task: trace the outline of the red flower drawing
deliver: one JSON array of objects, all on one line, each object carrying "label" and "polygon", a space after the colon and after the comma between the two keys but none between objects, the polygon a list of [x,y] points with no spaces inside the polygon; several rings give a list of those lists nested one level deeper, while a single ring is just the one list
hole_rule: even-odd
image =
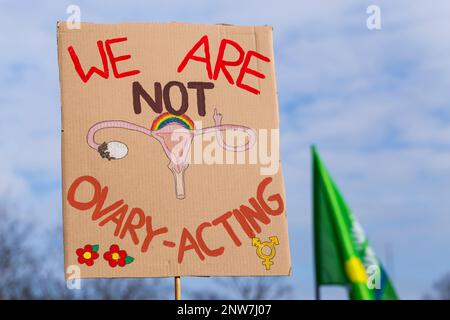
[{"label": "red flower drawing", "polygon": [[86,264],[87,266],[91,266],[94,264],[94,260],[98,258],[99,256],[98,252],[99,246],[97,245],[92,245],[88,244],[83,247],[85,248],[79,248],[75,251],[78,257],[78,262],[81,264]]},{"label": "red flower drawing", "polygon": [[128,256],[126,251],[124,250],[120,250],[119,246],[115,244],[114,244],[110,246],[110,250],[106,252],[105,252],[103,256],[105,260],[107,260],[110,266],[115,268],[118,264],[118,266],[123,267],[127,264],[128,264],[134,261],[134,257]]}]

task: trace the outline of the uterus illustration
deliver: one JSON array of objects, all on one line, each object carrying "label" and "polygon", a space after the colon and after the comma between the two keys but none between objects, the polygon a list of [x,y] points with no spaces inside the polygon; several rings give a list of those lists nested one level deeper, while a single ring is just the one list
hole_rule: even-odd
[{"label": "uterus illustration", "polygon": [[[165,154],[169,160],[168,168],[170,169],[174,177],[175,191],[176,198],[181,200],[185,198],[184,174],[189,165],[188,162],[189,151],[193,140],[195,136],[211,133],[216,133],[216,141],[220,147],[227,151],[236,152],[242,152],[252,148],[256,140],[256,135],[253,129],[243,126],[231,124],[222,124],[222,115],[215,110],[213,116],[214,122],[214,126],[199,129],[195,129],[193,121],[186,115],[177,116],[169,113],[164,113],[155,118],[150,128],[147,128],[133,123],[121,120],[109,120],[96,123],[89,130],[87,134],[87,142],[90,147],[98,152],[102,158],[110,160],[117,160],[125,158],[129,152],[128,147],[125,143],[113,140],[108,142],[98,143],[95,140],[95,135],[98,131],[111,128],[119,128],[139,132],[144,134],[157,140],[162,147]],[[227,145],[223,138],[223,133],[229,130],[235,130],[246,133],[248,137],[245,143],[238,145]]]}]

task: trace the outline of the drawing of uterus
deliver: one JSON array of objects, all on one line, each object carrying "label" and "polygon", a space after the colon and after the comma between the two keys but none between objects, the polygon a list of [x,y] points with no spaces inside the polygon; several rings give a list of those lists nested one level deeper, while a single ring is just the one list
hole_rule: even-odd
[{"label": "drawing of uterus", "polygon": [[[194,129],[194,122],[186,115],[177,116],[169,113],[164,113],[155,118],[150,129],[144,127],[136,124],[121,120],[114,120],[104,121],[94,124],[89,130],[87,134],[87,141],[88,145],[99,153],[101,157],[110,160],[118,160],[124,158],[128,153],[128,148],[125,143],[118,141],[105,142],[98,144],[95,140],[95,135],[98,131],[109,128],[120,128],[140,132],[156,139],[162,147],[169,161],[168,167],[171,171],[174,177],[176,198],[181,200],[185,198],[184,174],[189,165],[188,162],[189,151],[194,137],[200,135],[216,132],[216,142],[225,150],[233,152],[240,152],[248,150],[255,144],[256,138],[255,131],[247,127],[238,125],[226,124],[222,125],[222,115],[215,110],[213,117],[215,126],[199,129]],[[244,132],[248,135],[248,139],[244,144],[234,146],[226,144],[222,136],[222,132],[227,130],[235,130]]]}]

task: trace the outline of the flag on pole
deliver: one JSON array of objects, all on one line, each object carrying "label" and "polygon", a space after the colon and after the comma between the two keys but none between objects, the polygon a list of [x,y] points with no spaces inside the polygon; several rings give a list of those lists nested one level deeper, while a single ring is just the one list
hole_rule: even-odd
[{"label": "flag on pole", "polygon": [[361,226],[354,217],[338,189],[321,160],[317,151],[313,145],[312,150],[313,182],[313,206],[314,242],[316,273],[316,285],[344,285],[349,287],[349,295],[351,300],[394,300],[398,297],[392,284],[370,245]]}]

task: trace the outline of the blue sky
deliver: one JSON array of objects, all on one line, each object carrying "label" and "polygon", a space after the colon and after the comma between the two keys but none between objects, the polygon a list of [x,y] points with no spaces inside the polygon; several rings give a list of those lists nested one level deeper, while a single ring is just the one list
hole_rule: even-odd
[{"label": "blue sky", "polygon": [[[316,144],[322,156],[380,257],[385,263],[402,298],[420,298],[441,275],[450,270],[450,255],[446,254],[450,240],[450,111],[450,26],[448,1],[347,1],[317,1],[174,1],[157,3],[152,1],[38,1],[20,2],[0,1],[0,28],[2,45],[0,51],[0,144],[3,155],[0,159],[0,195],[17,203],[29,219],[34,219],[42,230],[61,225],[60,156],[60,108],[56,42],[56,21],[67,19],[66,9],[71,3],[81,6],[82,21],[103,23],[129,21],[167,21],[273,25],[277,78],[281,117],[282,161],[286,177],[289,224],[293,266],[291,282],[296,288],[296,298],[311,299],[313,295],[312,245],[311,241],[310,144]],[[371,31],[366,28],[366,7],[372,3],[381,7],[382,30]],[[325,297],[345,297],[342,289],[327,288],[323,290]],[[187,279],[187,285],[206,285],[210,279]]]}]

